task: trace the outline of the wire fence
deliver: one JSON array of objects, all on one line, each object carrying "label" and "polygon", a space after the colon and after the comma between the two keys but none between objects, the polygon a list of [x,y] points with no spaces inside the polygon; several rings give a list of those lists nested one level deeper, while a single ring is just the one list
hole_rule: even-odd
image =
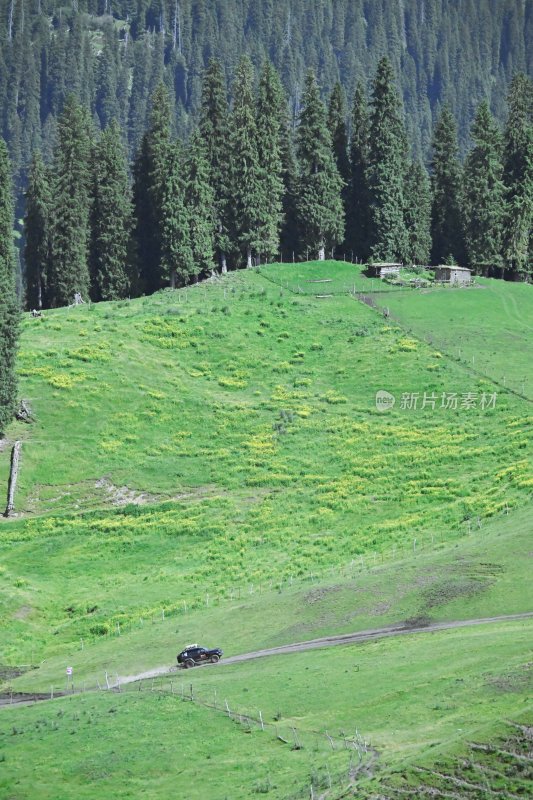
[{"label": "wire fence", "polygon": [[[222,587],[217,590],[189,596],[155,610],[142,612],[139,616],[104,619],[93,624],[94,632],[86,634],[78,640],[75,650],[82,650],[88,645],[106,638],[115,638],[178,618],[202,611],[236,603],[240,605],[244,602],[301,591],[307,587],[317,586],[333,579],[338,580],[355,581],[363,575],[397,564],[418,554],[436,552],[450,542],[449,534],[439,533],[423,538],[415,537],[393,545],[389,551],[371,551],[353,557],[350,561],[340,565],[331,565],[303,575],[290,575],[278,579],[274,578]],[[466,521],[464,533],[474,533],[482,528],[483,522],[481,517]],[[503,513],[510,513],[508,506]]]},{"label": "wire fence", "polygon": [[[319,279],[307,279],[301,278],[295,281],[287,278],[277,278],[258,267],[256,270],[264,280],[276,286],[293,294],[314,297],[320,299],[330,297],[347,295],[355,297],[363,291],[373,294],[385,294],[402,291],[408,291],[420,288],[417,284],[394,285],[385,282],[378,278],[373,278],[354,276],[354,281],[347,281],[345,277],[340,279],[336,277]],[[344,262],[350,264],[353,262]]]},{"label": "wire fence", "polygon": [[[254,731],[280,743],[292,751],[304,750],[311,755],[312,766],[307,780],[303,786],[286,796],[286,800],[301,798],[332,798],[354,788],[361,777],[371,774],[378,755],[370,740],[355,727],[350,733],[310,730],[282,717],[282,713],[266,714],[258,707],[239,708],[226,697],[219,696],[215,686],[209,696],[206,691],[199,691],[192,683],[181,680],[178,674],[145,679],[130,683],[121,683],[118,675],[105,672],[105,681],[90,685],[86,683],[76,684],[68,678],[65,687],[50,686],[50,691],[37,693],[3,692],[0,696],[0,705],[19,704],[28,704],[65,697],[82,695],[87,692],[134,695],[152,693],[174,697],[179,701],[194,704],[226,718],[246,733]],[[252,786],[252,793],[265,793],[274,787],[269,776]]]},{"label": "wire fence", "polygon": [[[451,543],[450,531],[411,537],[392,545],[389,550],[371,551],[352,556],[351,560],[339,565],[333,564],[302,575],[291,575],[280,578],[266,578],[257,582],[247,582],[221,587],[217,590],[189,596],[156,609],[142,611],[133,617],[119,616],[93,621],[93,633],[89,632],[71,643],[65,655],[72,655],[97,642],[139,632],[148,627],[163,625],[178,618],[186,618],[192,614],[234,604],[241,606],[245,602],[266,602],[276,596],[298,593],[307,588],[319,587],[323,584],[327,586],[331,580],[351,582],[373,573],[377,573],[414,557],[436,553]],[[474,535],[482,531],[484,519],[478,516],[464,521],[462,530],[457,532],[457,536]],[[35,668],[34,654],[32,652],[27,668]],[[510,514],[510,507],[506,506],[501,512],[502,516]],[[8,669],[17,669],[19,665],[4,665]]]}]

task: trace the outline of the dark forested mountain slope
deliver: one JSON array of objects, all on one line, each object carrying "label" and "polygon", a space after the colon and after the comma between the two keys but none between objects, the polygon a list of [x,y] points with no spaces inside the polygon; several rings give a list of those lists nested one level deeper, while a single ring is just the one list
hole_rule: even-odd
[{"label": "dark forested mountain slope", "polygon": [[72,92],[91,110],[95,123],[103,127],[115,116],[127,132],[131,153],[136,149],[145,128],[148,99],[161,77],[165,80],[174,103],[177,132],[187,133],[199,108],[202,71],[211,55],[221,60],[229,84],[241,55],[247,51],[256,67],[268,56],[280,72],[294,113],[298,113],[307,67],[315,68],[322,90],[328,93],[339,78],[350,100],[358,81],[369,82],[380,58],[387,53],[401,82],[408,133],[416,155],[427,156],[433,122],[443,100],[448,101],[458,120],[460,145],[464,151],[475,108],[481,99],[487,99],[497,119],[505,118],[505,95],[514,72],[533,73],[533,25],[533,0],[73,0],[64,5],[51,0],[0,0],[0,132],[7,141],[16,174],[25,169],[35,148],[42,147],[46,160],[56,136],[56,120],[67,94]]}]

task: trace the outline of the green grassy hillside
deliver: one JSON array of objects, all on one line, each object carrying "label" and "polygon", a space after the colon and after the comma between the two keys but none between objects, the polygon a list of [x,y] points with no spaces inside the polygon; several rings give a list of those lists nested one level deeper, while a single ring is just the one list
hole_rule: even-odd
[{"label": "green grassy hillside", "polygon": [[[413,290],[385,287],[350,264],[326,263],[274,265],[138,300],[46,312],[42,320],[24,319],[20,363],[21,394],[32,406],[33,424],[14,424],[0,453],[0,481],[6,486],[11,441],[24,440],[15,518],[0,524],[0,597],[2,636],[0,664],[38,666],[5,683],[20,691],[61,689],[67,664],[74,667],[76,687],[105,685],[105,674],[125,676],[173,663],[177,650],[190,640],[222,645],[225,655],[409,620],[455,620],[531,611],[531,409],[526,386],[508,392],[527,370],[531,343],[531,288],[491,281],[469,289]],[[411,770],[437,757],[460,757],[465,739],[498,737],[502,719],[524,720],[528,713],[530,620],[436,633],[268,659],[193,673],[198,694],[229,696],[237,706],[260,708],[272,723],[276,714],[305,731],[344,731],[353,723],[372,740],[378,755],[372,772],[392,780],[390,770]],[[274,798],[308,796],[312,774],[324,779],[324,760],[311,744],[293,752],[274,738],[248,734],[206,708],[184,708],[179,698],[155,698],[139,694],[75,697],[31,708],[1,709],[2,720],[25,733],[2,737],[0,747],[7,769],[3,787],[10,791],[25,754],[48,788],[60,780],[66,798],[79,796],[81,775],[91,775],[87,796],[168,797],[169,786],[190,787],[192,775],[207,775],[219,798],[267,792]],[[90,724],[85,759],[68,762],[69,748],[56,745]],[[186,745],[167,736],[172,715],[190,727],[186,765],[176,756]],[[120,768],[96,770],[111,735]],[[353,293],[370,294],[395,317],[394,321],[356,299]],[[381,412],[374,402],[379,389],[395,395],[394,408]],[[17,797],[31,796],[35,784],[26,770]],[[334,755],[331,772],[350,768]],[[371,797],[373,784],[358,774]],[[462,342],[460,359],[450,342]],[[128,752],[144,753],[130,764]],[[458,407],[445,407],[455,393]]]},{"label": "green grassy hillside", "polygon": [[403,292],[379,301],[389,307],[392,315],[404,325],[476,373],[483,373],[498,382],[501,387],[509,387],[533,401],[533,379],[529,361],[533,346],[532,285],[523,283],[509,284],[501,281],[477,278],[475,288],[459,290],[428,289],[421,292]]}]

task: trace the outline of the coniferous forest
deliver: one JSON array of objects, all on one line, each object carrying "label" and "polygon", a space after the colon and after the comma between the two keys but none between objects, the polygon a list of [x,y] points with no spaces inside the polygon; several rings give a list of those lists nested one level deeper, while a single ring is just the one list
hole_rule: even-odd
[{"label": "coniferous forest", "polygon": [[2,153],[1,224],[15,229],[16,247],[6,246],[0,266],[1,326],[10,324],[14,289],[27,309],[71,304],[75,293],[94,300],[109,300],[185,284],[212,273],[277,259],[288,260],[344,254],[359,261],[390,260],[422,264],[456,261],[484,274],[523,280],[531,276],[533,197],[533,65],[533,1],[450,2],[446,0],[322,0],[318,2],[255,0],[172,0],[156,4],[86,0],[60,9],[45,0],[0,0],[0,129],[8,149]]}]

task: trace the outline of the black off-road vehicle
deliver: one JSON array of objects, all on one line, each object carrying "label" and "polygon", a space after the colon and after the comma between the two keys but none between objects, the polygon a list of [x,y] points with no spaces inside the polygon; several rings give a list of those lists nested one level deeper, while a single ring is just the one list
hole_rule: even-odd
[{"label": "black off-road vehicle", "polygon": [[179,665],[185,668],[190,668],[203,663],[217,663],[223,654],[222,650],[218,648],[212,649],[208,649],[201,647],[197,644],[193,644],[187,646],[177,657],[178,666]]}]

